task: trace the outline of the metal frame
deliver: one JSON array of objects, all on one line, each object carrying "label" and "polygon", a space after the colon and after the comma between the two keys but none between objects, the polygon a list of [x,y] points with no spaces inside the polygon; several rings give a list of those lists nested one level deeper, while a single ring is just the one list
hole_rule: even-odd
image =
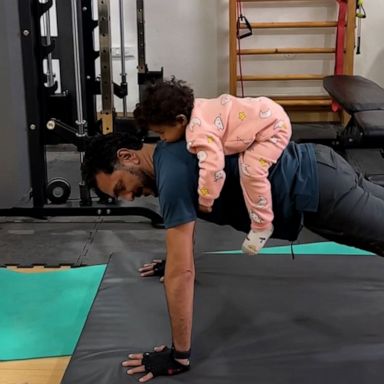
[{"label": "metal frame", "polygon": [[[52,0],[42,3],[37,0],[18,0],[18,8],[20,24],[27,124],[30,168],[32,206],[19,206],[0,210],[0,216],[24,216],[40,218],[51,216],[103,216],[130,215],[147,217],[155,227],[162,227],[162,219],[159,214],[150,209],[142,207],[124,207],[108,204],[95,203],[91,206],[82,206],[81,201],[76,202],[72,201],[62,206],[47,204],[47,169],[45,145],[47,130],[46,124],[52,116],[48,115],[48,102],[53,88],[44,86],[47,80],[43,68],[43,60],[49,54],[61,60],[61,78],[63,86],[68,90],[68,94],[76,95],[76,83],[74,79],[74,45],[73,47],[70,1],[56,1],[59,33],[58,38],[52,38],[50,46],[41,36],[40,27],[40,18],[52,5]],[[86,111],[88,120],[92,120],[89,115],[95,113],[94,94],[97,89],[95,79],[94,61],[98,54],[93,49],[92,31],[95,27],[95,21],[86,26],[92,17],[91,10],[91,0],[76,1],[78,14],[79,48],[82,78],[81,83],[81,88],[86,96],[87,101],[82,104]],[[55,125],[66,132],[68,137],[76,131],[72,126],[73,122],[68,123],[52,119]],[[74,134],[73,141],[81,151],[83,142]],[[77,108],[75,96],[72,101],[73,111]],[[86,21],[82,23],[83,16]]]},{"label": "metal frame", "polygon": [[144,0],[136,0],[137,27],[137,36],[138,58],[138,74],[139,96],[139,100],[141,103],[144,89],[147,82],[153,82],[160,79],[163,79],[163,68],[159,71],[149,71],[146,63],[145,48],[145,32],[144,9]]},{"label": "metal frame", "polygon": [[89,135],[92,136],[99,132],[100,132],[101,121],[97,119],[96,100],[96,94],[100,93],[100,87],[96,80],[95,62],[99,55],[99,51],[95,51],[94,47],[93,34],[94,29],[98,26],[98,20],[93,20],[92,9],[92,0],[81,0],[82,22],[83,55],[82,59],[84,66],[85,90],[84,88],[85,102],[85,114],[87,122],[87,130]]},{"label": "metal frame", "polygon": [[102,132],[105,134],[113,132],[113,114],[114,110],[113,105],[113,90],[112,67],[111,41],[110,24],[110,4],[109,0],[98,0],[99,22],[99,33],[100,55],[101,79],[102,109],[101,119],[102,117]]},{"label": "metal frame", "polygon": [[42,207],[46,202],[45,194],[47,182],[47,173],[46,156],[44,148],[44,118],[46,115],[46,103],[47,99],[44,87],[44,76],[42,63],[43,53],[40,37],[40,16],[52,5],[52,1],[41,5],[37,0],[19,0],[19,12],[21,36],[25,90],[26,113],[27,117],[28,145],[29,151],[31,183],[32,191],[31,193],[34,207]]},{"label": "metal frame", "polygon": [[40,219],[44,219],[48,217],[63,216],[75,216],[73,217],[82,216],[80,217],[88,216],[92,217],[97,216],[139,216],[148,218],[153,226],[159,228],[163,228],[163,221],[161,216],[151,209],[142,207],[128,207],[110,206],[101,204],[97,204],[91,207],[83,207],[72,203],[71,205],[63,206],[27,207],[15,207],[7,209],[0,209],[0,216],[27,217],[31,217]]},{"label": "metal frame", "polygon": [[[68,124],[75,126],[75,122],[76,118],[74,113],[77,109],[76,90],[76,80],[74,74],[76,71],[74,63],[73,24],[72,24],[71,1],[68,0],[64,1],[56,1],[57,21],[58,37],[56,38],[57,42],[53,57],[60,60],[61,75],[60,73],[62,89],[66,91],[71,95],[70,99],[71,109],[71,115],[69,119],[63,120]],[[85,95],[85,74],[84,61],[85,57],[84,50],[82,18],[78,16],[79,45],[81,72],[81,93]],[[81,3],[77,1],[77,14],[81,16],[82,12]],[[95,115],[91,116],[86,112],[84,118],[87,121],[95,119]],[[86,110],[85,98],[82,102],[82,108],[85,112]],[[55,117],[57,116],[48,116],[48,118]]]}]

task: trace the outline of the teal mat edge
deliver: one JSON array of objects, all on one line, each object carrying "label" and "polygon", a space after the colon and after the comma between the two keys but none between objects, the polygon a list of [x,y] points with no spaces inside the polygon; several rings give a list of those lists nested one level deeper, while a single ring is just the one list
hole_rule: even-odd
[{"label": "teal mat edge", "polygon": [[[333,242],[317,242],[319,243],[295,244],[286,246],[279,246],[263,248],[259,254],[264,255],[281,255],[294,253],[296,255],[304,255],[309,256],[320,255],[343,256],[374,256],[375,254],[367,251]],[[227,250],[223,251],[204,252],[208,254],[241,254],[242,250]]]}]

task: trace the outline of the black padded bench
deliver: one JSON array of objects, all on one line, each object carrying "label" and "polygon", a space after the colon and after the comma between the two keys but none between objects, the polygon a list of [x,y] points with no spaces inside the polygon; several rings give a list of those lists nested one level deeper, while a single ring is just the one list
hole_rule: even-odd
[{"label": "black padded bench", "polygon": [[383,139],[384,133],[384,110],[365,110],[367,111],[362,111],[354,113],[353,117],[356,124],[361,130],[363,136],[368,138],[375,139]]},{"label": "black padded bench", "polygon": [[361,76],[345,75],[333,75],[324,78],[323,85],[332,98],[340,104],[351,116],[356,112],[363,111],[380,110],[384,110],[384,89],[374,82]]},{"label": "black padded bench", "polygon": [[346,127],[338,135],[338,141],[345,150],[345,157],[355,168],[373,182],[384,187],[384,89],[374,82],[361,76],[339,75],[325,77],[323,84],[330,96],[352,117]]},{"label": "black padded bench", "polygon": [[345,129],[340,133],[339,137],[341,144],[345,147],[371,147],[384,146],[384,89],[374,82],[361,76],[342,75],[326,76],[323,82],[324,87],[330,95],[347,113],[351,115],[351,119]]}]

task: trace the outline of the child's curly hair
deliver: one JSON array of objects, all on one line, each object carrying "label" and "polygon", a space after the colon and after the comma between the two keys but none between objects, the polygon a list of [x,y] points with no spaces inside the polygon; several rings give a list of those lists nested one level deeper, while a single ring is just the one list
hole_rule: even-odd
[{"label": "child's curly hair", "polygon": [[194,97],[193,90],[189,87],[185,81],[175,79],[173,76],[170,80],[163,80],[147,85],[143,94],[142,101],[136,107],[134,111],[134,116],[140,128],[148,129],[148,125],[159,125],[164,124],[175,125],[177,115],[185,115],[188,122],[190,118],[194,103]]}]

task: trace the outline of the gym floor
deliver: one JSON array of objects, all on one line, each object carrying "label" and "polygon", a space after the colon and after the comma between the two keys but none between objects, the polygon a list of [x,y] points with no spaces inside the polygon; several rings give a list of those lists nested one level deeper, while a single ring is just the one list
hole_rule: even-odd
[{"label": "gym floor", "polygon": [[[69,265],[76,266],[85,265],[106,264],[112,252],[129,255],[132,244],[139,244],[143,254],[147,254],[148,262],[154,258],[161,258],[165,255],[164,242],[164,230],[152,228],[151,223],[144,218],[122,218],[117,217],[108,219],[92,218],[51,218],[44,220],[1,218],[0,227],[0,265],[18,265],[18,272],[32,272],[53,271],[61,265]],[[69,363],[69,357],[54,358],[7,362],[0,362],[0,384],[6,384],[59,384]],[[244,235],[237,232],[228,227],[223,227],[219,232],[213,224],[200,222],[197,228],[196,252],[238,249]],[[286,244],[282,242],[272,241],[270,245]],[[38,267],[30,269],[32,265],[46,266],[51,268]]]}]

